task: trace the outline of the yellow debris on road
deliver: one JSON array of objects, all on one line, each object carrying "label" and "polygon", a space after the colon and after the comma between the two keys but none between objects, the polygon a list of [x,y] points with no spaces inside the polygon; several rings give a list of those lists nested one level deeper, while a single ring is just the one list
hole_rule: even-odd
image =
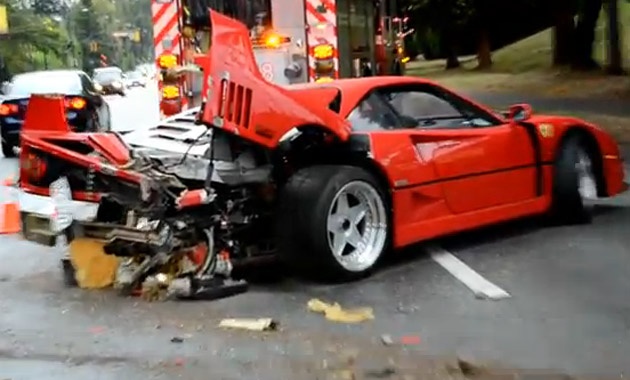
[{"label": "yellow debris on road", "polygon": [[325,318],[331,321],[345,323],[358,323],[374,319],[373,309],[369,307],[365,307],[350,309],[343,309],[338,303],[330,304],[317,299],[311,299],[307,304],[308,309],[313,312],[324,314]]}]

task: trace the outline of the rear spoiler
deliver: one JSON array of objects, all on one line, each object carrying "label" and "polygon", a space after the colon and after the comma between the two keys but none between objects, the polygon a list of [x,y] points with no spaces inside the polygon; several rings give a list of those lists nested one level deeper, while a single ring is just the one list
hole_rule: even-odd
[{"label": "rear spoiler", "polygon": [[22,133],[45,132],[48,134],[63,134],[72,132],[66,118],[65,97],[60,94],[32,94],[27,107],[24,123],[22,127]]},{"label": "rear spoiler", "polygon": [[305,126],[316,127],[344,142],[348,139],[351,131],[349,123],[343,118],[319,102],[305,102],[303,97],[267,81],[262,77],[255,59],[248,30],[244,24],[210,9],[210,19],[212,35],[210,48],[204,70],[206,102],[201,118],[206,125],[217,127],[269,148],[275,148],[281,139],[295,128]]}]

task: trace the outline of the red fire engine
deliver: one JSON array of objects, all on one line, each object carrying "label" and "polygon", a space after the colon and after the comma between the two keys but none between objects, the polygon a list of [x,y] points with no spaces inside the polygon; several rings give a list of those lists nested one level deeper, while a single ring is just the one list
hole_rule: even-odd
[{"label": "red fire engine", "polygon": [[209,46],[209,21],[208,8],[216,10],[242,22],[249,27],[255,55],[262,75],[268,80],[278,84],[291,84],[312,81],[329,81],[337,78],[373,75],[403,75],[406,60],[403,41],[406,19],[395,17],[397,0],[300,0],[292,1],[270,0],[151,0],[156,63],[161,71],[159,81],[161,113],[166,116],[180,112],[188,107],[197,106],[201,103],[202,75],[199,69]]}]

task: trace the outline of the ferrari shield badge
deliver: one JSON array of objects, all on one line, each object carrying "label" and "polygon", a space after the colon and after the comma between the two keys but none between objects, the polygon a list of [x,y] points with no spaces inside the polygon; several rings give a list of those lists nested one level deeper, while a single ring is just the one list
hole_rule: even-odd
[{"label": "ferrari shield badge", "polygon": [[550,138],[554,136],[554,126],[551,124],[545,123],[538,125],[538,128],[542,137],[546,138]]}]

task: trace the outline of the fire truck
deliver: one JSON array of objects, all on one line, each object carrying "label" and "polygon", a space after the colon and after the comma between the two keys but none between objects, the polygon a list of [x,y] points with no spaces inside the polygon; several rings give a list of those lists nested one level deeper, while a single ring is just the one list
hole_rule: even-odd
[{"label": "fire truck", "polygon": [[158,86],[160,93],[160,109],[163,116],[169,116],[200,104],[203,84],[203,61],[209,48],[210,24],[208,10],[210,8],[242,22],[249,28],[252,45],[260,71],[264,78],[281,86],[297,83],[330,81],[338,78],[357,77],[372,75],[403,75],[406,61],[404,41],[407,20],[396,16],[396,0],[297,0],[293,1],[273,0],[151,0],[154,43],[156,62],[159,69]]}]

